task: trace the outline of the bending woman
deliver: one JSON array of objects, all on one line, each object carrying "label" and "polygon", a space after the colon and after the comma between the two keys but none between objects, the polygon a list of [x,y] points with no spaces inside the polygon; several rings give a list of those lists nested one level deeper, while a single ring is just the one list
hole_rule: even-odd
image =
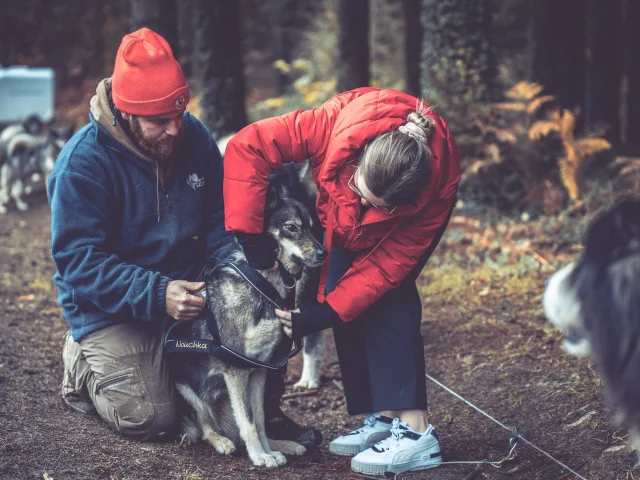
[{"label": "bending woman", "polygon": [[423,340],[420,331],[422,308],[415,281],[443,234],[454,206],[460,174],[457,147],[445,123],[436,113],[415,97],[393,90],[361,88],[335,96],[317,109],[295,112],[251,124],[236,135],[227,146],[224,161],[224,192],[226,229],[235,232],[251,264],[257,268],[270,269],[276,260],[272,242],[262,234],[268,175],[287,162],[311,161],[313,178],[318,190],[317,211],[325,233],[325,245],[330,254],[322,270],[317,303],[304,304],[294,312],[276,311],[288,336],[300,337],[328,328],[333,328],[349,415],[368,414],[362,428],[331,441],[330,452],[352,456],[353,471],[376,475],[437,466],[441,463],[440,448],[434,428],[428,424]]}]

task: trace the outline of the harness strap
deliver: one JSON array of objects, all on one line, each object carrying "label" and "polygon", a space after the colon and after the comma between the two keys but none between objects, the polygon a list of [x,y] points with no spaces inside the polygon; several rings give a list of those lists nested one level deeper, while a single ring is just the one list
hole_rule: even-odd
[{"label": "harness strap", "polygon": [[[165,352],[170,353],[194,353],[212,355],[227,364],[240,368],[265,368],[273,370],[277,370],[286,365],[290,359],[299,353],[303,347],[302,339],[294,339],[294,348],[287,355],[283,355],[271,362],[263,362],[253,359],[222,345],[216,319],[210,304],[210,299],[207,295],[207,303],[208,313],[206,318],[207,326],[213,338],[213,340],[193,338],[170,338],[173,330],[183,322],[175,322],[168,330],[165,336]],[[204,280],[218,268],[225,266],[230,267],[244,279],[251,287],[276,308],[285,310],[283,301],[276,289],[258,272],[245,263],[238,264],[226,261],[219,264],[203,275]]]},{"label": "harness strap", "polygon": [[320,277],[318,286],[317,301],[324,304],[326,296],[326,282],[327,278],[331,252],[333,232],[335,217],[335,212],[336,204],[332,197],[330,197],[328,203],[328,212],[327,223],[328,221],[325,237],[324,247],[327,252],[327,256],[321,268]]}]

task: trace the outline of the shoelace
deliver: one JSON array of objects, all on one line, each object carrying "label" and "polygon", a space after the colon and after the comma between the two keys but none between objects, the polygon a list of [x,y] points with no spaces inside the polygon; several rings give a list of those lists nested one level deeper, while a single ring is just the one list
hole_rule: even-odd
[{"label": "shoelace", "polygon": [[373,427],[376,425],[378,416],[373,414],[368,414],[365,418],[364,427]]},{"label": "shoelace", "polygon": [[408,424],[405,422],[401,422],[398,418],[394,418],[392,423],[391,432],[391,436],[387,437],[374,445],[380,449],[388,450],[393,447],[397,447],[400,441],[404,436],[404,431],[408,429]]},{"label": "shoelace", "polygon": [[376,425],[377,421],[377,415],[373,414],[369,414],[365,417],[364,426],[360,428],[353,431],[352,433],[364,433],[367,427],[373,428]]}]

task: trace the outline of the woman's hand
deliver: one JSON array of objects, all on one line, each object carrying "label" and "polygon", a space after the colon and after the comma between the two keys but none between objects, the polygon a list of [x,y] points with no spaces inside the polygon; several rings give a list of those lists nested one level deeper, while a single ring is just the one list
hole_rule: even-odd
[{"label": "woman's hand", "polygon": [[275,309],[275,313],[279,318],[282,325],[284,331],[287,336],[292,337],[292,313],[299,313],[301,309],[297,309],[293,311],[286,311]]},{"label": "woman's hand", "polygon": [[275,310],[275,314],[278,316],[283,327],[284,332],[291,338],[298,339],[310,334],[318,332],[341,324],[341,319],[329,304],[325,302],[320,304],[302,304],[299,309],[291,311]]}]

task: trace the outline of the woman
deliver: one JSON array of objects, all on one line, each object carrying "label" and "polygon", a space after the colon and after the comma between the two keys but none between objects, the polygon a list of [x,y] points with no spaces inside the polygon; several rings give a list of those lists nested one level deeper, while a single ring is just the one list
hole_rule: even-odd
[{"label": "woman", "polygon": [[440,450],[435,430],[428,423],[423,341],[420,330],[422,305],[414,282],[447,226],[454,205],[460,173],[455,142],[442,119],[417,98],[397,91],[372,88],[362,88],[337,95],[315,110],[298,111],[252,124],[236,135],[226,147],[224,189],[226,229],[235,231],[250,263],[257,268],[270,269],[276,260],[271,241],[261,234],[268,175],[286,162],[311,162],[314,181],[318,189],[317,211],[325,233],[325,245],[331,254],[323,267],[316,304],[304,304],[294,312],[275,311],[289,336],[300,337],[332,326],[350,415],[368,413],[363,427],[330,443],[331,452],[354,456],[351,468],[360,473],[380,474],[432,467],[441,464]]}]

